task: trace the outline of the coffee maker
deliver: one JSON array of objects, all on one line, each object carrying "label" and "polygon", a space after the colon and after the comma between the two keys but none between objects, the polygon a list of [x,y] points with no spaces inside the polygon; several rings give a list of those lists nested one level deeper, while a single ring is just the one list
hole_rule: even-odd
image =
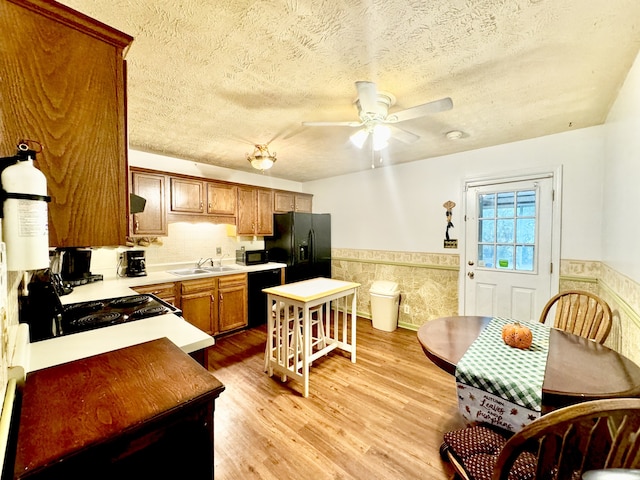
[{"label": "coffee maker", "polygon": [[125,256],[126,266],[126,276],[131,277],[145,276],[147,275],[146,271],[145,250],[131,250],[124,252]]}]

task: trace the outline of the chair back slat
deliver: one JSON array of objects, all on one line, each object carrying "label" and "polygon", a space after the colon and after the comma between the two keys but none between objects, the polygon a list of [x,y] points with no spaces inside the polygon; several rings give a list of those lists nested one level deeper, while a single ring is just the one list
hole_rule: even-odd
[{"label": "chair back slat", "polygon": [[540,317],[540,322],[544,323],[551,309],[555,307],[554,327],[601,343],[605,341],[611,329],[612,316],[610,308],[606,302],[590,292],[575,290],[560,293],[551,298],[544,308]]},{"label": "chair back slat", "polygon": [[525,451],[537,451],[536,479],[567,478],[579,478],[584,471],[607,468],[640,468],[640,399],[625,398],[601,400],[583,403],[557,410],[541,417],[512,436],[506,443],[499,454],[492,478],[496,480],[507,480],[511,468],[518,457]]}]

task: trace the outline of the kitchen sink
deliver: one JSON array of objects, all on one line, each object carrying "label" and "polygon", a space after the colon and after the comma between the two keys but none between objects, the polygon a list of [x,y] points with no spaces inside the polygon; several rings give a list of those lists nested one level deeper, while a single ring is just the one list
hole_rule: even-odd
[{"label": "kitchen sink", "polygon": [[168,273],[179,276],[184,276],[203,275],[207,274],[224,272],[237,270],[236,268],[224,266],[219,267],[200,267],[188,268],[173,270],[168,271]]},{"label": "kitchen sink", "polygon": [[203,267],[201,268],[209,272],[220,272],[233,271],[237,269],[233,267],[222,266],[218,267]]},{"label": "kitchen sink", "polygon": [[186,269],[181,269],[168,271],[168,273],[170,273],[174,275],[183,276],[188,276],[202,274],[207,274],[212,273],[208,270],[203,268],[184,268]]}]

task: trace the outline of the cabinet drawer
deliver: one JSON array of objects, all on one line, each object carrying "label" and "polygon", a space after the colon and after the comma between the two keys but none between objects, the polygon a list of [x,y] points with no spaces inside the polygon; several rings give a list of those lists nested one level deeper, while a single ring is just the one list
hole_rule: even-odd
[{"label": "cabinet drawer", "polygon": [[183,295],[193,293],[210,290],[215,290],[216,286],[216,279],[217,278],[213,277],[194,280],[185,281],[181,282],[181,292]]},{"label": "cabinet drawer", "polygon": [[218,277],[218,282],[219,288],[222,288],[234,285],[239,285],[246,284],[247,280],[247,273],[240,273],[238,274],[234,274],[226,275]]},{"label": "cabinet drawer", "polygon": [[162,284],[156,284],[132,287],[132,289],[138,293],[143,294],[150,294],[154,295],[167,302],[177,306],[176,303],[176,294],[175,283],[164,283]]}]

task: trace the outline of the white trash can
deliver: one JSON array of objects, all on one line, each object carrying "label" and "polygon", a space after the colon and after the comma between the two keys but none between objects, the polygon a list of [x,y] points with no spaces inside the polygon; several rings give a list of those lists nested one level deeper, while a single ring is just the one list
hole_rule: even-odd
[{"label": "white trash can", "polygon": [[397,283],[389,281],[374,281],[370,289],[372,326],[377,329],[389,332],[394,331],[397,327],[397,323],[399,307],[399,288]]}]

